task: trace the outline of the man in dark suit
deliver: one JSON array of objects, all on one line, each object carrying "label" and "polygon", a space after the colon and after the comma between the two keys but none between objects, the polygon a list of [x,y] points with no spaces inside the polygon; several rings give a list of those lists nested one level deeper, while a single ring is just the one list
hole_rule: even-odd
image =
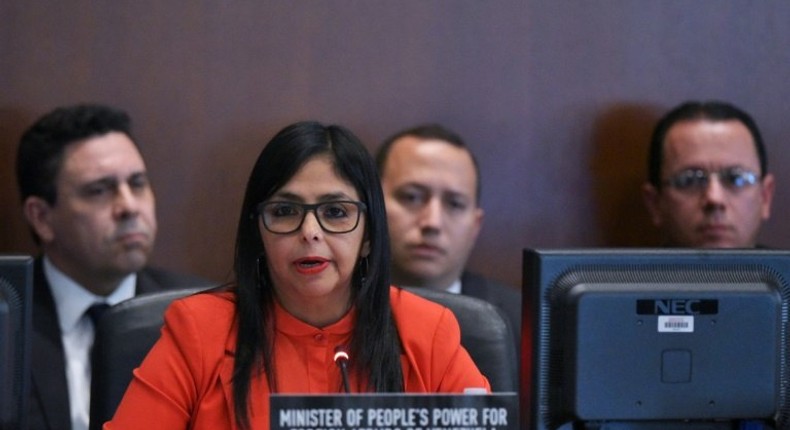
[{"label": "man in dark suit", "polygon": [[98,105],[79,105],[55,109],[38,120],[22,135],[17,156],[17,175],[24,215],[43,254],[35,261],[32,361],[32,384],[28,425],[30,429],[84,430],[88,428],[91,371],[90,354],[94,333],[94,321],[101,309],[139,294],[180,287],[210,286],[209,282],[199,278],[146,267],[157,232],[154,195],[150,185],[144,161],[131,135],[130,120],[126,113],[110,107]]},{"label": "man in dark suit", "polygon": [[465,270],[465,265],[476,241],[483,219],[483,209],[479,206],[480,192],[479,169],[473,154],[457,134],[439,125],[427,124],[400,131],[385,141],[376,156],[385,197],[392,252],[392,274],[394,283],[401,286],[430,288],[477,297],[496,305],[503,311],[515,336],[516,351],[520,350],[521,300],[518,290]]}]

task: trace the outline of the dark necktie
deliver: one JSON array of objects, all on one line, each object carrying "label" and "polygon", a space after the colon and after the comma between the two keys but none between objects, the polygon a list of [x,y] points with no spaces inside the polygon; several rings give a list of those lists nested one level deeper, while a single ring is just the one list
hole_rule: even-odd
[{"label": "dark necktie", "polygon": [[85,313],[89,317],[93,324],[95,332],[98,328],[98,324],[103,314],[110,306],[106,303],[95,303],[88,308]]},{"label": "dark necktie", "polygon": [[[100,321],[102,315],[110,306],[105,303],[95,303],[88,308],[85,313],[90,319],[93,325],[94,329],[94,336],[98,331],[98,324]],[[93,362],[93,356],[94,352],[92,343],[89,350],[89,356]]]}]

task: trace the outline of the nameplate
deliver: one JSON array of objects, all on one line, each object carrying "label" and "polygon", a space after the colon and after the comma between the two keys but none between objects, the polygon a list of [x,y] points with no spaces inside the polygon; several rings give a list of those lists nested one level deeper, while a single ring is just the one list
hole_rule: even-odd
[{"label": "nameplate", "polygon": [[270,430],[518,430],[518,399],[516,393],[474,394],[399,394],[395,393],[373,394],[325,395],[291,395],[283,394],[270,396]]}]

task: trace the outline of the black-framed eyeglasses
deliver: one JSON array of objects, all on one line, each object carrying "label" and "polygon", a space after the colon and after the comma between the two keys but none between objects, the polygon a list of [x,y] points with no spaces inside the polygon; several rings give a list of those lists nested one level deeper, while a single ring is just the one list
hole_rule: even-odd
[{"label": "black-framed eyeglasses", "polygon": [[256,209],[263,222],[265,228],[269,231],[276,234],[287,234],[292,233],[300,229],[308,212],[313,211],[320,226],[326,233],[347,233],[353,231],[358,226],[361,214],[366,211],[366,206],[363,202],[355,201],[332,201],[313,204],[305,204],[285,201],[261,202]]},{"label": "black-framed eyeglasses", "polygon": [[697,168],[685,169],[661,183],[681,191],[696,192],[706,189],[709,185],[711,177],[715,175],[722,186],[731,191],[736,191],[756,184],[761,180],[758,174],[747,169],[739,167],[728,167],[715,171],[709,171],[705,169]]}]

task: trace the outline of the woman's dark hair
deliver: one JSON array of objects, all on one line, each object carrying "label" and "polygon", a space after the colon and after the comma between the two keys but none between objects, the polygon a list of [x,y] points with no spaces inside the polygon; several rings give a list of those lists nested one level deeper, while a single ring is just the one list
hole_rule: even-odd
[{"label": "woman's dark hair", "polygon": [[266,200],[284,186],[306,162],[320,155],[329,155],[338,176],[351,183],[367,207],[365,214],[365,236],[371,246],[366,262],[358,262],[352,276],[351,299],[357,316],[349,351],[355,359],[350,363],[353,371],[368,377],[369,390],[377,392],[395,392],[403,390],[403,377],[400,365],[400,342],[392,317],[389,299],[389,242],[383,195],[374,163],[366,149],[350,131],[338,125],[326,126],[316,122],[299,122],[283,129],[274,136],[258,157],[247,184],[238,226],[235,255],[235,270],[237,281],[237,320],[238,326],[233,383],[236,422],[243,429],[249,426],[248,411],[250,380],[264,371],[273,393],[277,391],[273,358],[274,321],[273,310],[275,298],[259,228],[256,206]]}]

